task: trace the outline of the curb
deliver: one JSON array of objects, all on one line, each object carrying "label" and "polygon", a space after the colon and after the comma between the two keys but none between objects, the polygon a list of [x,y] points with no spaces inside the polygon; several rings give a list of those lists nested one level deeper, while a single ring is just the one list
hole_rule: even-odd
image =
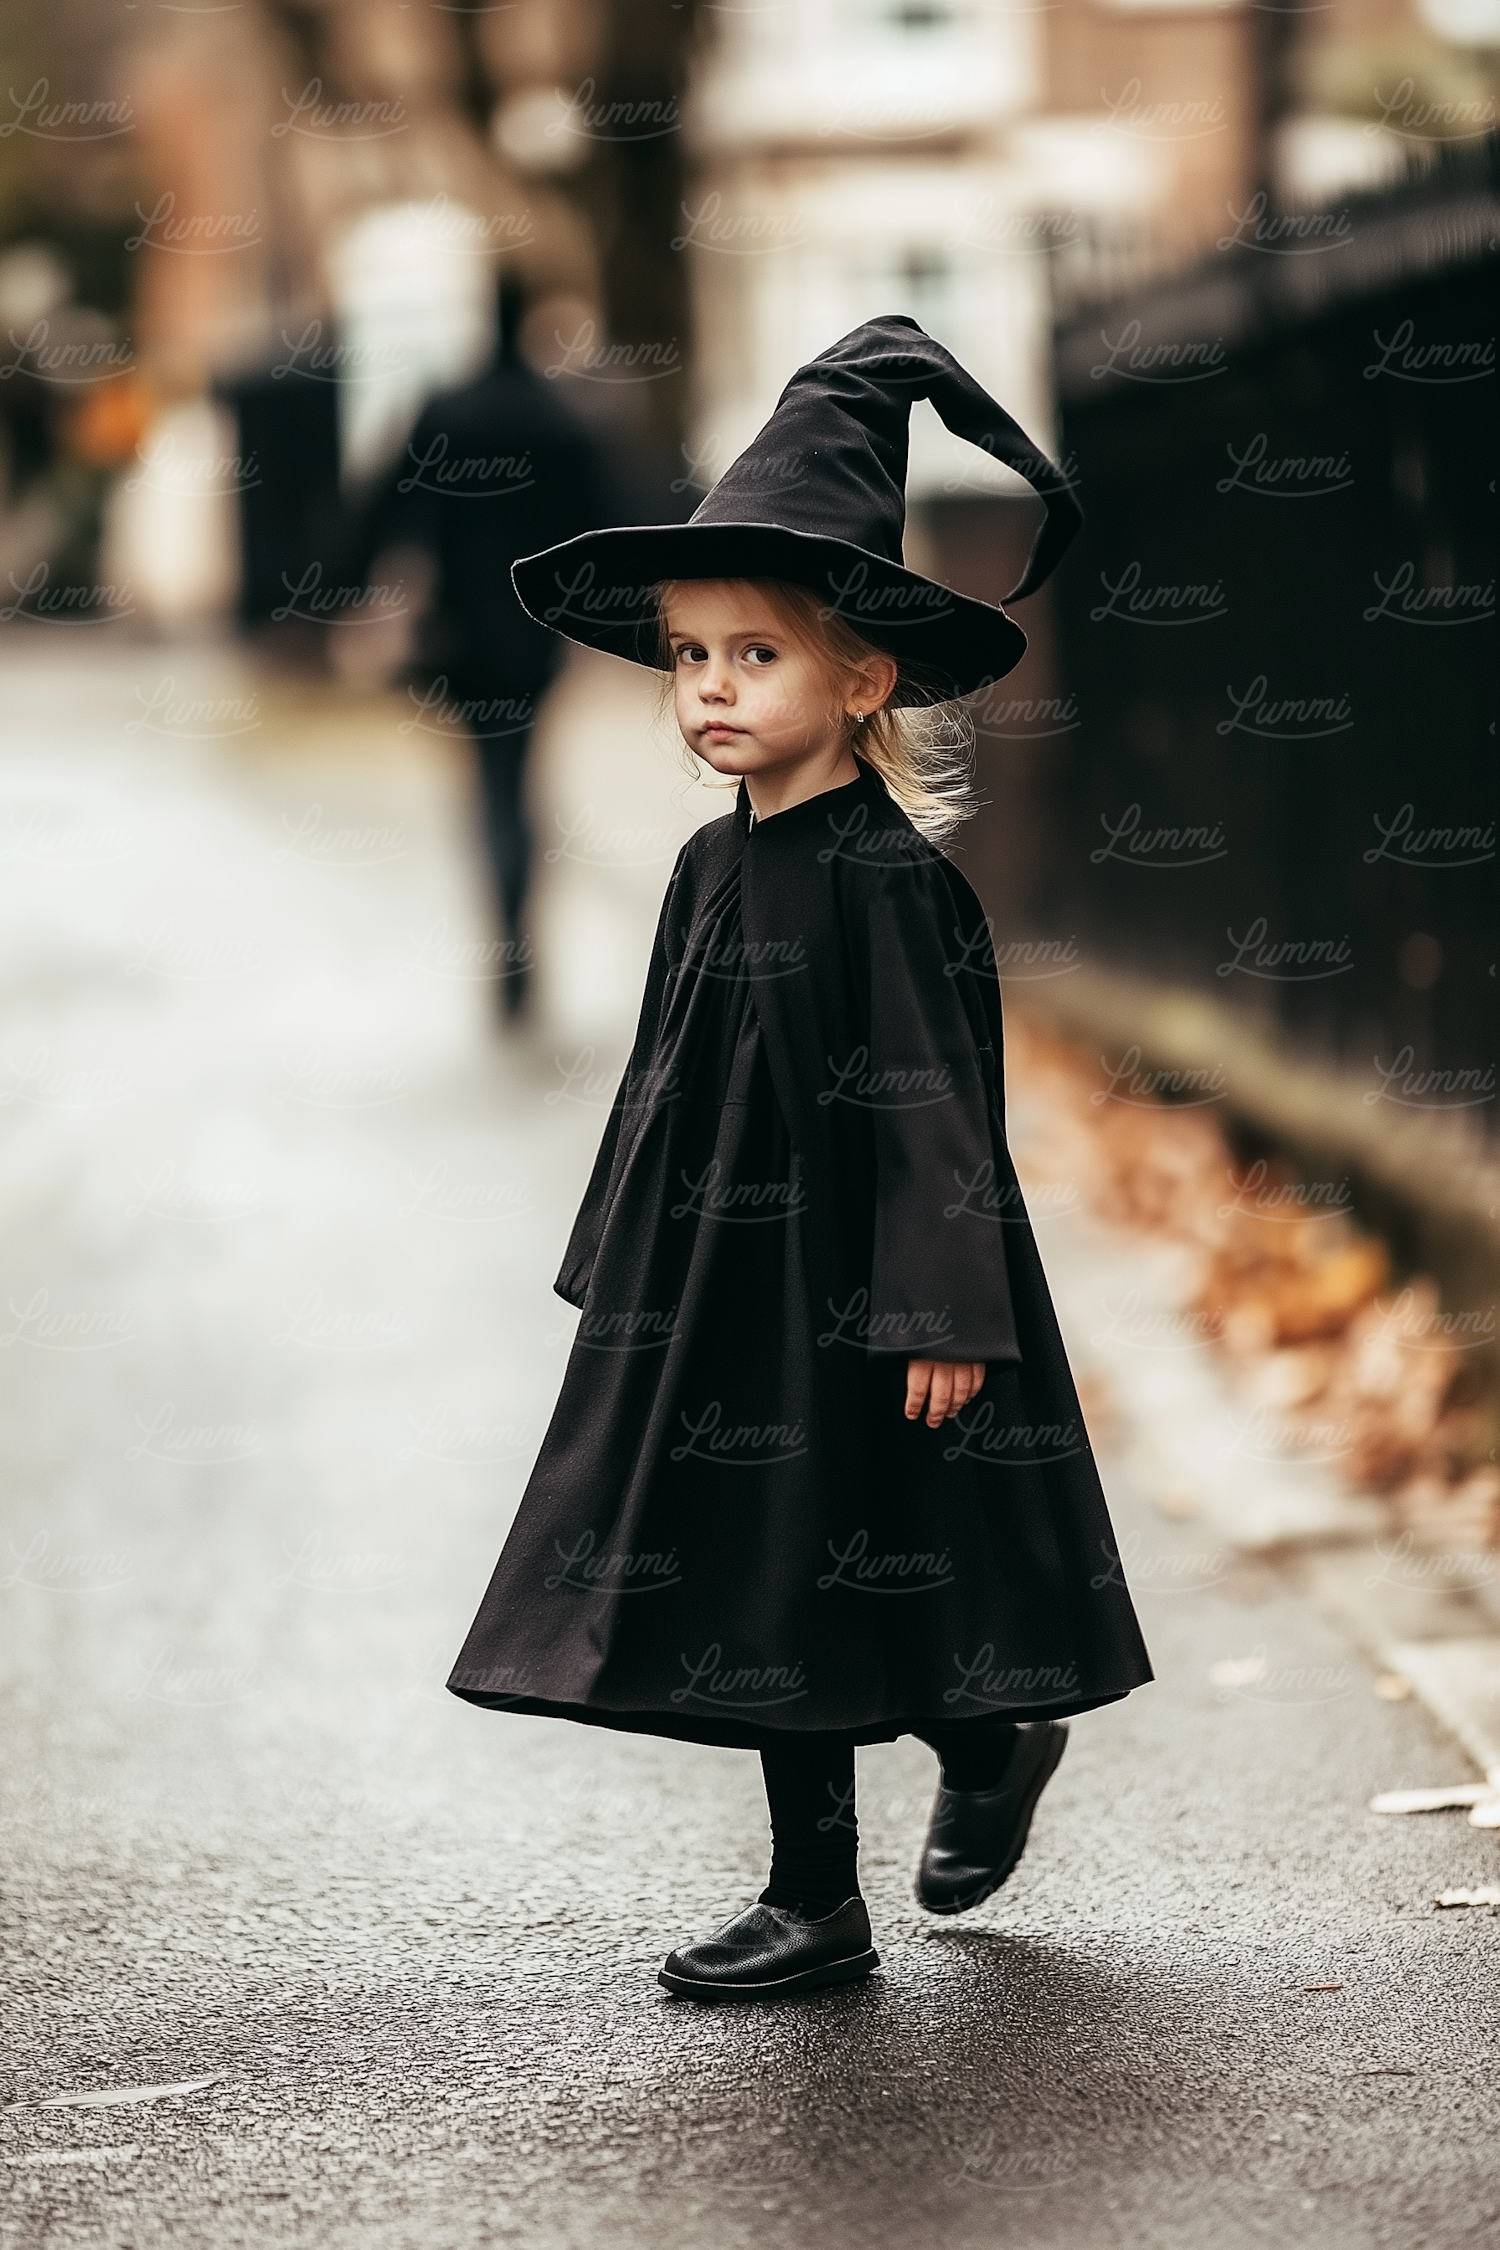
[{"label": "curb", "polygon": [[[1467,1112],[1417,1114],[1385,1102],[1375,1068],[1361,1076],[1296,1057],[1278,1037],[1210,995],[1116,972],[1081,967],[1061,977],[1009,987],[1007,1004],[1073,1038],[1120,1052],[1135,1047],[1147,1067],[1175,1073],[1210,1074],[1230,1119],[1279,1146],[1298,1168],[1314,1177],[1330,1170],[1348,1177],[1372,1225],[1393,1241],[1399,1260],[1432,1273],[1450,1304],[1492,1304],[1500,1292],[1500,1158],[1486,1143]],[[1500,1380],[1493,1347],[1488,1353],[1492,1384]]]},{"label": "curb", "polygon": [[1500,1768],[1500,1633],[1494,1632],[1491,1608],[1471,1590],[1410,1589],[1370,1575],[1368,1551],[1344,1547],[1309,1549],[1286,1558],[1289,1572],[1298,1588],[1382,1669],[1403,1678],[1432,1718],[1459,1743],[1483,1775]]}]

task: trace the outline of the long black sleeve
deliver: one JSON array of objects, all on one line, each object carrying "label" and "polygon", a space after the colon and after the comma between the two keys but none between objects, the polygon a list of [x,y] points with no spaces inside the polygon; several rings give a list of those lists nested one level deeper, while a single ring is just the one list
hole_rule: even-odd
[{"label": "long black sleeve", "polygon": [[877,1173],[877,1203],[871,1283],[871,1350],[947,1360],[1018,1362],[1021,1357],[1007,1271],[1004,1225],[996,1222],[995,1189],[999,1111],[990,1094],[995,1066],[966,1007],[942,941],[940,874],[918,867],[896,873],[869,905],[870,1044],[867,1082],[873,1115]]}]

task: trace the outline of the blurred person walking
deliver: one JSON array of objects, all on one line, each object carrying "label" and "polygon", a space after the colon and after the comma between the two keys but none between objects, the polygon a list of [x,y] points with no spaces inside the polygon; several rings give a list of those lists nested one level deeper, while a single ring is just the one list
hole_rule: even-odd
[{"label": "blurred person walking", "polygon": [[594,529],[607,520],[606,463],[592,433],[519,353],[518,338],[526,307],[521,289],[507,277],[497,289],[497,350],[491,365],[473,381],[434,396],[422,411],[400,462],[389,471],[365,508],[355,567],[367,579],[375,557],[397,549],[418,549],[435,568],[430,602],[419,623],[410,676],[422,726],[441,734],[465,733],[473,742],[480,791],[484,842],[501,942],[495,1001],[503,1019],[520,1017],[530,998],[533,954],[524,920],[533,855],[525,795],[527,755],[540,702],[565,656],[565,641],[523,607],[512,584],[511,566],[519,556]]},{"label": "blurred person walking", "polygon": [[700,828],[680,853],[662,909],[636,1040],[555,1287],[582,1314],[556,1408],[507,1542],[448,1685],[478,1706],[759,1751],[770,1809],[773,1860],[765,1890],[712,1936],[671,1953],[659,1981],[683,1996],[754,2001],[862,1979],[878,1964],[858,1869],[855,1748],[913,1733],[939,1752],[941,1775],[915,1888],[930,1913],[975,1908],[1010,1877],[1074,1715],[1119,1699],[1152,1677],[1043,1272],[1005,1139],[999,982],[981,902],[941,847],[970,811],[971,730],[956,705],[1015,666],[1026,638],[1004,612],[911,572],[902,562],[909,407],[928,397],[950,429],[1018,470],[1046,501],[1047,517],[1016,597],[1048,577],[1081,519],[1061,474],[940,345],[904,316],[868,322],[794,374],[769,422],[686,525],[599,530],[516,565],[522,601],[582,642],[670,672],[684,744],[738,786],[733,812]]}]

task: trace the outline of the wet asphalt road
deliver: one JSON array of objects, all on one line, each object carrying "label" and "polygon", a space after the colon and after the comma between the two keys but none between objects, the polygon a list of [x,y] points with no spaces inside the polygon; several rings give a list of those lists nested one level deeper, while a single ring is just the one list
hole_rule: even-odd
[{"label": "wet asphalt road", "polygon": [[[543,1025],[508,1043],[487,1033],[478,879],[465,853],[460,767],[379,718],[258,700],[252,717],[131,727],[166,672],[210,701],[229,692],[220,659],[80,658],[68,677],[25,645],[9,658],[1,833],[0,1205],[5,1225],[3,1635],[5,2016],[0,2104],[217,2077],[201,2090],[127,2104],[10,2108],[0,2119],[0,2239],[50,2245],[682,2246],[1311,2246],[1416,2250],[1497,2238],[1495,1916],[1432,1910],[1437,1890],[1496,1879],[1496,1841],[1452,1817],[1384,1823],[1363,1810],[1373,1790],[1467,1774],[1416,1706],[1377,1701],[1368,1666],[1274,1577],[1158,1516],[1129,1470],[1130,1398],[1118,1397],[1110,1485],[1160,1679],[1125,1705],[1081,1720],[1008,1890],[956,1925],[923,1917],[909,1891],[936,1769],[914,1741],[860,1753],[865,1882],[884,1966],[868,1987],[746,2013],[671,2000],[653,1982],[662,1955],[755,1894],[768,1843],[752,1758],[471,1711],[441,1689],[544,1427],[574,1317],[549,1294],[676,837],[715,806],[681,799],[670,759],[617,750],[636,717],[610,672],[571,687],[542,761],[549,981]],[[1043,1244],[1086,1373],[1092,1306],[1138,1253],[1077,1221]]]}]

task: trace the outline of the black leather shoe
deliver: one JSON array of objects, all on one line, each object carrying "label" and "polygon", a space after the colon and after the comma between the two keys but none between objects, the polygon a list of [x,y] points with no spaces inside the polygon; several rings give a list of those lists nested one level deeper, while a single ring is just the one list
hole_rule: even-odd
[{"label": "black leather shoe", "polygon": [[1018,1724],[1012,1757],[1002,1780],[991,1789],[959,1792],[939,1786],[916,1882],[916,1897],[929,1912],[954,1915],[980,1905],[1005,1883],[1022,1856],[1036,1805],[1066,1746],[1068,1727],[1061,1721]]},{"label": "black leather shoe", "polygon": [[670,1954],[657,1981],[674,1993],[705,1999],[769,1999],[862,1980],[879,1964],[864,1899],[855,1897],[820,1919],[806,1919],[795,1911],[756,1903],[729,1921],[709,1939]]}]

